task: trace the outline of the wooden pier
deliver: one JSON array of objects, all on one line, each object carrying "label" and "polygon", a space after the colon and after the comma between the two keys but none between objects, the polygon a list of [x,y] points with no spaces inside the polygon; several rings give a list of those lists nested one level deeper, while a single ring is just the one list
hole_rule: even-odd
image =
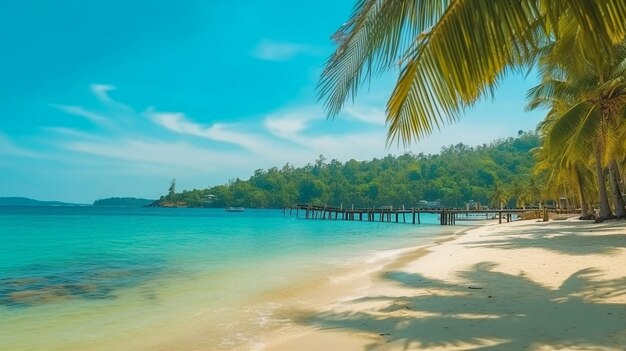
[{"label": "wooden pier", "polygon": [[439,221],[441,225],[454,225],[458,221],[498,219],[500,224],[504,220],[510,223],[513,214],[532,211],[523,209],[481,210],[439,209],[402,208],[396,209],[390,207],[376,208],[366,208],[350,209],[303,204],[299,204],[295,206],[296,218],[330,220],[360,221],[377,222],[384,222],[407,223],[407,216],[410,224],[421,224],[421,219],[420,215],[425,213],[439,215]]}]

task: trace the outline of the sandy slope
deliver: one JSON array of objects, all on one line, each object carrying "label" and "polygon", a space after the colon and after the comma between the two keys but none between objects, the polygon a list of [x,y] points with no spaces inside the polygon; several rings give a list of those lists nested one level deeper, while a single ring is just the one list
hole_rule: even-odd
[{"label": "sandy slope", "polygon": [[626,350],[626,221],[598,224],[576,221],[555,221],[547,222],[521,221],[502,225],[494,224],[483,226],[404,255],[373,276],[372,283],[362,297],[341,301],[317,311],[291,311],[290,317],[299,321],[288,333],[268,342],[267,349],[276,351],[297,350],[609,350]]}]

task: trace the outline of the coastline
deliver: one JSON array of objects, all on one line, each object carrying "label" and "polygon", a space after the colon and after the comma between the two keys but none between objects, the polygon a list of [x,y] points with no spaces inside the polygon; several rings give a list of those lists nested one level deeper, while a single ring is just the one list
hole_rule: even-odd
[{"label": "coastline", "polygon": [[[369,284],[367,278],[410,246],[430,243],[442,233],[448,233],[457,229],[433,224],[420,226],[299,220],[274,211],[249,210],[235,222],[224,210],[87,208],[55,208],[4,208],[0,220],[5,230],[3,240],[13,249],[2,253],[1,280],[6,283],[0,291],[0,324],[8,326],[0,330],[3,347],[12,350],[201,350],[261,349],[259,337],[284,325],[283,311],[296,308],[306,309],[320,306],[336,297],[335,291],[351,292],[358,286],[353,283],[363,277],[363,290]],[[437,221],[430,217],[427,223]]]},{"label": "coastline", "polygon": [[366,277],[359,277],[342,287],[337,287],[318,304],[306,310],[283,310],[284,320],[296,320],[296,324],[263,336],[261,349],[275,351],[300,350],[503,350],[623,350],[626,345],[626,227],[623,222],[612,221],[596,224],[574,220],[545,222],[519,221],[505,224],[489,223],[438,239],[434,244],[420,246],[403,252]]}]

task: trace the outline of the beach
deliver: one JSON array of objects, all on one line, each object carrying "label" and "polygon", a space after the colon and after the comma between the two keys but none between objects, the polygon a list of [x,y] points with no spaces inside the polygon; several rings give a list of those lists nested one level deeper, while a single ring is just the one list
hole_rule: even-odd
[{"label": "beach", "polygon": [[622,350],[626,349],[626,223],[611,221],[599,224],[571,219],[545,222],[521,221],[503,224],[491,223],[439,238],[435,243],[408,250],[366,277],[355,277],[352,283],[360,289],[351,289],[349,284],[332,290],[338,300],[316,308],[283,311],[286,319],[296,321],[279,332],[266,335],[263,343],[268,351],[300,350]]},{"label": "beach", "polygon": [[4,209],[0,222],[7,230],[2,238],[12,250],[1,253],[0,332],[1,350],[120,350],[137,351],[244,350],[249,351],[328,350],[623,350],[626,340],[626,228],[623,221],[611,221],[600,224],[572,220],[543,222],[523,221],[499,224],[495,221],[438,225],[436,216],[422,216],[422,225],[299,219],[268,210],[252,210],[233,215],[223,211],[183,209]]},{"label": "beach", "polygon": [[437,225],[436,215],[422,216],[422,225],[393,225],[377,222],[309,221],[285,215],[279,210],[254,210],[232,213],[220,209],[110,208],[86,207],[0,207],[0,242],[12,249],[0,252],[0,350],[22,351],[31,350],[116,350],[139,351],[263,349],[262,336],[297,322],[281,312],[317,308],[360,293],[369,286],[369,276],[412,247],[426,244],[460,229]]}]

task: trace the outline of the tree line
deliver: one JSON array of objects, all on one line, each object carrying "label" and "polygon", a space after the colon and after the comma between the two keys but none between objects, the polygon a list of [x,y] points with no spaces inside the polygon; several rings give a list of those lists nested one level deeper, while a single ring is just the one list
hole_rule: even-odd
[{"label": "tree line", "polygon": [[282,168],[259,169],[247,180],[236,179],[228,184],[177,192],[174,179],[167,193],[155,205],[162,206],[217,207],[239,206],[257,208],[284,208],[299,203],[333,206],[378,207],[382,206],[407,207],[420,207],[419,200],[440,201],[441,205],[450,208],[464,208],[469,200],[489,206],[537,206],[543,199],[544,174],[533,174],[533,168],[536,163],[530,151],[541,145],[537,133],[520,131],[517,136],[474,147],[461,144],[444,147],[439,154],[408,153],[398,156],[388,156],[367,161],[350,160],[346,162],[328,160],[321,154],[314,162],[298,168],[286,163]]}]

